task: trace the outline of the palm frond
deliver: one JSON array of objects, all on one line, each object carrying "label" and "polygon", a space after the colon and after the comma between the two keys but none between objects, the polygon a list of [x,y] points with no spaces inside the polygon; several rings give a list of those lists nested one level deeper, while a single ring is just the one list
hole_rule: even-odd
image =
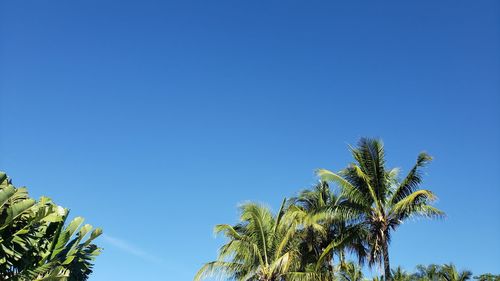
[{"label": "palm frond", "polygon": [[395,191],[392,195],[390,199],[391,204],[395,204],[407,196],[414,192],[417,187],[421,184],[422,180],[422,175],[420,169],[426,165],[432,160],[431,156],[423,152],[418,155],[416,163],[410,171],[405,178],[398,186]]},{"label": "palm frond", "polygon": [[367,195],[363,194],[361,190],[353,185],[347,180],[338,174],[325,169],[319,169],[316,173],[322,180],[327,181],[333,182],[339,185],[342,191],[342,196],[346,197],[351,201],[358,204],[365,205],[371,205],[367,199]]},{"label": "palm frond", "polygon": [[436,208],[429,205],[428,204],[436,199],[436,197],[431,191],[427,190],[417,190],[403,198],[399,202],[392,206],[390,213],[393,216],[398,219],[404,219],[413,216],[438,217],[444,216],[444,213]]}]

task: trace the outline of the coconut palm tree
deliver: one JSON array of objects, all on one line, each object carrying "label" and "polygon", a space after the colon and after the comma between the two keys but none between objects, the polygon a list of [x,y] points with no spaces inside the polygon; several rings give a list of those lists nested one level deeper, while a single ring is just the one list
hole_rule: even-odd
[{"label": "coconut palm tree", "polygon": [[454,264],[450,263],[451,264],[446,264],[442,266],[441,267],[439,273],[441,280],[446,281],[464,281],[468,280],[472,278],[472,272],[467,270],[462,271],[458,271]]},{"label": "coconut palm tree", "polygon": [[[299,231],[300,240],[299,249],[301,253],[301,269],[305,270],[309,266],[316,264],[324,250],[330,242],[337,238],[334,231],[339,231],[334,226],[335,219],[330,211],[333,206],[338,202],[338,198],[331,192],[327,183],[323,181],[318,184],[311,190],[302,190],[297,197],[291,198],[289,202],[292,205],[288,208],[295,208],[304,212],[305,216],[312,218],[316,218],[322,227],[318,228],[312,223]],[[321,266],[333,276],[333,251],[331,251],[325,259],[325,263]],[[318,220],[319,215],[322,218]]]},{"label": "coconut palm tree", "polygon": [[421,170],[432,158],[425,153],[419,154],[415,165],[403,180],[398,180],[398,169],[392,169],[388,170],[385,166],[384,148],[382,142],[374,139],[362,138],[359,142],[357,147],[351,148],[352,156],[356,161],[338,173],[323,169],[318,170],[318,175],[324,180],[338,184],[342,191],[342,196],[346,197],[350,204],[344,211],[359,217],[359,223],[369,229],[367,240],[370,248],[369,259],[369,265],[376,263],[383,263],[385,279],[391,281],[391,272],[389,256],[389,247],[391,231],[396,229],[403,221],[413,216],[436,217],[444,216],[443,212],[429,204],[437,198],[431,191],[418,188],[422,181]]},{"label": "coconut palm tree", "polygon": [[[347,202],[344,198],[331,190],[327,182],[321,180],[314,188],[301,191],[297,197],[290,199],[289,203],[300,210],[304,211],[311,220],[317,222],[322,227],[318,228],[316,224],[308,223],[302,223],[308,226],[299,230],[298,234],[301,240],[299,247],[301,254],[301,269],[304,270],[309,266],[314,265],[317,271],[327,272],[328,275],[333,277],[335,269],[333,262],[334,255],[337,255],[341,266],[345,265],[345,251],[348,250],[355,253],[359,258],[361,263],[366,254],[366,250],[363,244],[363,231],[359,229],[352,229],[349,218],[342,216],[342,213],[337,212],[337,208],[340,207]],[[319,262],[322,257],[323,262]]]},{"label": "coconut palm tree", "polygon": [[294,276],[290,276],[298,268],[299,262],[298,241],[295,236],[299,221],[297,217],[298,213],[285,211],[285,200],[276,216],[266,207],[253,203],[246,203],[240,207],[240,222],[233,226],[225,224],[215,226],[215,232],[223,235],[229,240],[220,249],[217,260],[205,264],[195,276],[194,280],[200,280],[206,277],[213,276],[235,280],[281,281],[285,276],[290,275],[289,279],[305,280],[312,278],[313,274],[298,273]]}]

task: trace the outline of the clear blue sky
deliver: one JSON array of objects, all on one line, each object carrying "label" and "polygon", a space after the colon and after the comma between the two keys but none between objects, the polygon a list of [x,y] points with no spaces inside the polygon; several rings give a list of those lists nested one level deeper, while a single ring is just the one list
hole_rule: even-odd
[{"label": "clear blue sky", "polygon": [[390,165],[408,170],[419,151],[426,150],[436,158],[428,168],[424,187],[434,190],[440,199],[436,205],[448,213],[447,220],[408,222],[393,237],[391,262],[411,270],[417,264],[453,262],[476,272],[499,272],[500,250],[500,1],[486,1],[114,1],[2,1],[0,5],[0,170],[5,170],[17,185],[27,185],[34,196],[47,195],[93,224],[104,228],[107,235],[98,241],[106,250],[98,259],[92,281],[127,280],[190,280],[202,263],[213,259],[222,240],[213,237],[212,228],[216,223],[236,223],[238,204],[247,200],[266,202],[276,210],[281,199],[316,183],[315,168],[341,169],[351,160],[346,145],[355,143],[361,136],[383,137]]}]

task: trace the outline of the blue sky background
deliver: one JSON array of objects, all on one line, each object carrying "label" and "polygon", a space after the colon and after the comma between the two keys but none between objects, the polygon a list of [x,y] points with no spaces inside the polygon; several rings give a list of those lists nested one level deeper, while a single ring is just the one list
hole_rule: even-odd
[{"label": "blue sky background", "polygon": [[432,189],[441,198],[436,205],[448,213],[447,220],[408,222],[393,235],[391,263],[411,269],[417,264],[453,262],[476,272],[500,272],[500,161],[500,1],[96,1],[2,1],[0,5],[0,170],[6,171],[17,185],[28,185],[33,196],[47,195],[93,224],[104,228],[106,235],[98,241],[106,250],[98,259],[92,281],[127,280],[190,280],[202,263],[213,259],[222,240],[213,238],[212,227],[218,223],[236,223],[238,204],[247,200],[265,202],[277,210],[280,200],[316,183],[315,168],[341,169],[351,161],[347,146],[365,135],[384,138],[389,165],[409,170],[419,152],[426,149],[436,160],[428,167],[424,187]]}]

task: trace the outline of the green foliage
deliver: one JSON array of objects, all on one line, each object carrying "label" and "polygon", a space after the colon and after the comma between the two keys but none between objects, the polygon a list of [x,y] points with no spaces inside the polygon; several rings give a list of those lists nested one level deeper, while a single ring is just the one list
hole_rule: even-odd
[{"label": "green foliage", "polygon": [[359,261],[362,262],[366,253],[366,249],[362,241],[364,233],[362,229],[357,228],[357,225],[352,223],[354,217],[342,212],[349,203],[344,197],[331,190],[327,182],[321,181],[311,190],[304,190],[296,197],[292,198],[289,202],[289,210],[298,210],[304,213],[304,217],[308,219],[309,223],[303,223],[304,228],[298,230],[298,234],[300,238],[299,250],[301,253],[301,271],[313,265],[316,272],[322,272],[330,276],[334,276],[335,270],[333,263],[335,256],[339,259],[340,265],[344,264],[346,251],[354,253],[359,257]]},{"label": "green foliage", "polygon": [[[441,265],[431,264],[427,266],[421,265],[417,265],[415,273],[410,273],[406,271],[402,268],[398,267],[392,271],[392,276],[393,280],[398,281],[465,281],[470,280],[472,276],[472,272],[467,270],[459,271],[452,263]],[[483,274],[484,278],[490,278],[495,276],[491,274]],[[381,280],[385,279],[382,277],[377,277],[377,279]],[[479,277],[475,277],[475,279],[479,279]]]},{"label": "green foliage", "polygon": [[440,266],[435,264],[432,264],[427,266],[423,265],[419,265],[417,266],[417,270],[414,274],[415,279],[422,281],[427,280],[438,280],[440,276],[440,270],[441,270]]},{"label": "green foliage", "polygon": [[410,280],[421,281],[463,281],[470,280],[472,276],[472,272],[467,270],[458,271],[455,265],[451,264],[438,265],[432,264],[427,266],[419,265],[417,267],[417,271],[411,277],[413,278]]},{"label": "green foliage", "polygon": [[487,274],[482,274],[478,276],[474,276],[473,278],[479,281],[500,281],[500,275],[496,275],[489,273],[485,273]]},{"label": "green foliage", "polygon": [[448,264],[442,265],[439,272],[439,276],[441,280],[446,281],[463,281],[470,280],[472,277],[472,272],[467,270],[462,271],[458,271],[454,265],[450,263],[451,264]]},{"label": "green foliage", "polygon": [[0,280],[63,280],[74,281],[87,280],[92,270],[92,262],[101,250],[91,242],[103,232],[100,228],[95,229],[90,225],[86,224],[82,226],[84,218],[78,217],[74,218],[69,224],[65,224],[69,214],[68,210],[54,204],[49,198],[43,197],[36,201],[30,198],[26,188],[17,188],[13,186],[11,181],[4,172],[0,172]]},{"label": "green foliage", "polygon": [[385,151],[381,141],[373,139],[362,138],[359,142],[357,147],[352,147],[351,152],[355,161],[346,168],[337,173],[322,169],[318,170],[318,174],[323,180],[335,183],[342,189],[341,195],[351,204],[347,204],[350,213],[358,216],[360,230],[364,228],[367,232],[365,240],[369,249],[368,258],[370,266],[376,263],[384,265],[385,279],[391,280],[391,272],[389,260],[388,244],[390,243],[391,231],[396,229],[403,221],[414,216],[433,217],[442,217],[444,213],[429,204],[437,198],[431,191],[418,188],[422,181],[421,170],[432,158],[424,152],[417,157],[417,162],[403,180],[398,179],[398,169],[387,169],[385,163]]},{"label": "green foliage", "polygon": [[394,269],[391,270],[392,278],[394,281],[411,281],[412,279],[412,275],[405,271],[402,267],[399,266],[395,269]]},{"label": "green foliage", "polygon": [[[432,159],[427,153],[419,154],[414,165],[403,179],[399,177],[399,168],[388,169],[385,164],[385,152],[381,141],[363,138],[356,147],[350,148],[355,162],[338,172],[333,172],[323,169],[316,171],[321,181],[311,189],[302,190],[298,195],[283,203],[278,214],[273,214],[268,208],[252,203],[244,204],[241,208],[240,222],[235,225],[218,225],[215,229],[216,233],[223,234],[227,240],[220,250],[217,260],[204,265],[195,276],[196,281],[212,275],[227,280],[270,281],[361,281],[366,280],[361,269],[366,260],[370,266],[376,264],[384,265],[384,275],[372,277],[372,281],[467,281],[473,276],[470,271],[458,271],[453,264],[418,266],[415,273],[410,273],[399,267],[390,269],[388,246],[392,232],[405,220],[415,217],[438,218],[445,216],[442,211],[432,206],[436,196],[429,190],[419,188],[423,181],[422,170]],[[500,281],[500,275],[484,274],[473,278],[481,281]],[[347,254],[358,258],[357,263],[346,261]]]},{"label": "green foliage", "polygon": [[[224,235],[227,239],[227,243],[220,248],[218,259],[203,266],[196,275],[195,280],[199,280],[209,276],[223,277],[236,280],[280,280],[294,271],[298,265],[297,237],[296,232],[299,223],[298,212],[285,212],[283,204],[276,216],[266,207],[251,202],[240,206],[240,223],[233,226],[224,224],[215,226],[215,233]],[[299,279],[306,278],[303,274],[294,278]]]},{"label": "green foliage", "polygon": [[339,280],[342,281],[363,281],[365,280],[360,266],[352,262],[348,262],[340,266],[339,276]]}]

